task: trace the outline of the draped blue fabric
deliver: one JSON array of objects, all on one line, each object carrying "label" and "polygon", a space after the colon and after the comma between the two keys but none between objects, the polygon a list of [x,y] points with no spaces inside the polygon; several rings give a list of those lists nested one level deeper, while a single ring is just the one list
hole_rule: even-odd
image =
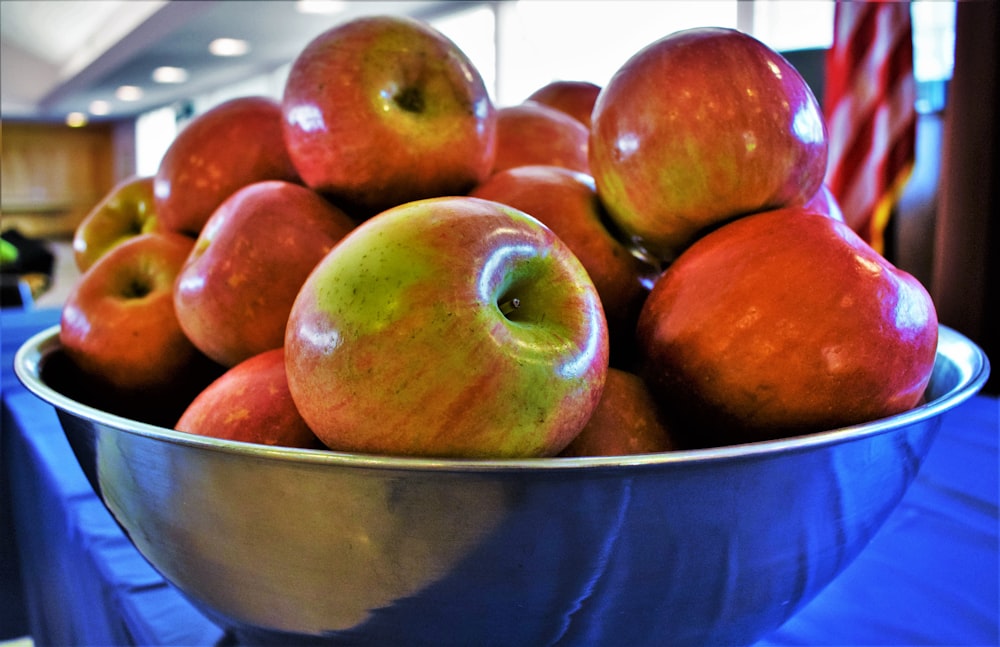
[{"label": "draped blue fabric", "polygon": [[[3,579],[3,597],[13,602],[0,619],[12,623],[0,629],[0,637],[30,634],[37,645],[212,645],[223,641],[223,631],[200,614],[136,551],[92,489],[76,461],[60,427],[54,409],[22,388],[11,370],[15,350],[28,336],[58,321],[58,314],[50,311],[2,311],[2,435],[0,441],[5,489],[0,491],[0,518],[11,521],[0,529],[0,542],[14,548],[0,551],[0,557],[17,560],[0,566],[0,572],[17,572],[20,576]],[[18,626],[15,611],[19,605],[27,619],[27,627]]]}]

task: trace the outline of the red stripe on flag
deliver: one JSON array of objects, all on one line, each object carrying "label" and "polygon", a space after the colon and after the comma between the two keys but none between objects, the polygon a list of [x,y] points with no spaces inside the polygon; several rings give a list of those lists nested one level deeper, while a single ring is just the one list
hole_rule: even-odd
[{"label": "red stripe on flag", "polygon": [[852,31],[849,38],[846,42],[846,54],[844,58],[845,65],[849,66],[866,58],[877,36],[877,21],[878,15],[877,6],[865,3],[858,3],[853,6],[858,13],[852,17],[854,25],[850,27]]},{"label": "red stripe on flag", "polygon": [[912,32],[908,3],[858,2],[840,2],[835,7],[834,44],[828,54],[825,104],[830,138],[830,160],[825,181],[843,209],[846,222],[881,252],[883,230],[888,218],[886,205],[895,200],[906,175],[912,167],[915,149],[915,123]]}]

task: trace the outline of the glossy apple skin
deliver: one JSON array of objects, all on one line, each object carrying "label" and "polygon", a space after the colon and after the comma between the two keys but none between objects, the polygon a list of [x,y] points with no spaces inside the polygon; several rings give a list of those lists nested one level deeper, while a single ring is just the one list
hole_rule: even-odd
[{"label": "glossy apple skin", "polygon": [[478,70],[456,45],[425,23],[399,16],[375,16],[356,19],[334,27],[311,41],[294,61],[283,93],[283,126],[289,154],[306,184],[357,214],[371,213],[412,200],[465,193],[488,175],[494,161],[496,138],[496,112]]},{"label": "glossy apple skin", "polygon": [[158,231],[159,227],[153,196],[153,178],[149,176],[132,176],[120,182],[87,214],[74,231],[72,245],[75,263],[80,271],[84,272],[100,257],[110,249],[138,235]]},{"label": "glossy apple skin", "polygon": [[587,174],[556,166],[535,165],[510,168],[494,175],[469,194],[473,196],[503,203],[536,217],[565,242],[585,267],[599,294],[608,324],[611,343],[612,363],[629,360],[636,322],[643,303],[659,271],[657,267],[637,257],[608,227],[612,226],[597,194],[593,179]]},{"label": "glossy apple skin", "polygon": [[589,130],[580,122],[561,111],[539,103],[525,103],[502,107],[497,112],[497,151],[492,173],[523,165],[554,165],[589,174],[588,149]]},{"label": "glossy apple skin", "polygon": [[174,304],[181,327],[196,346],[216,362],[231,367],[255,355],[283,345],[287,319],[298,291],[313,268],[356,224],[349,216],[308,188],[283,181],[272,180],[252,184],[238,190],[215,211],[204,227],[178,276],[174,290]]},{"label": "glossy apple skin", "polygon": [[319,449],[323,445],[305,423],[294,404],[288,389],[283,348],[279,347],[247,359],[228,370],[195,397],[174,426],[178,430],[217,438],[268,445]]},{"label": "glossy apple skin", "polygon": [[226,101],[197,116],[178,134],[165,153],[154,179],[155,207],[162,226],[167,230],[180,232],[196,237],[210,216],[220,204],[239,188],[259,181],[270,180],[300,181],[285,149],[281,121],[280,103],[268,97],[247,96]]},{"label": "glossy apple skin", "polygon": [[814,95],[802,77],[782,56],[752,37],[735,30],[720,28],[698,28],[676,32],[648,45],[626,62],[602,89],[594,108],[589,151],[591,168],[602,199],[619,225],[653,254],[668,262],[707,229],[740,215],[805,203],[820,188],[827,165],[827,129]]},{"label": "glossy apple skin", "polygon": [[600,400],[608,365],[607,329],[597,292],[581,264],[565,244],[537,220],[505,205],[468,196],[415,201],[386,211],[358,226],[317,267],[301,289],[290,316],[285,346],[289,387],[300,412],[320,439],[332,449],[384,454],[465,457],[523,457],[556,455],[579,433]]},{"label": "glossy apple skin", "polygon": [[194,239],[175,233],[165,232],[139,235],[119,245],[103,256],[80,277],[67,297],[61,316],[60,342],[66,353],[84,373],[116,390],[127,391],[155,390],[168,386],[186,371],[199,353],[179,326],[173,304],[173,284],[194,243]]},{"label": "glossy apple skin", "polygon": [[935,357],[938,330],[935,308],[925,288],[910,275],[895,268],[841,222],[800,207],[756,214],[728,223],[696,242],[672,264],[654,286],[641,314],[637,334],[644,361],[643,375],[666,410],[678,416],[684,431],[704,444],[730,443],[793,435],[870,421],[907,410],[918,403],[929,380]]},{"label": "glossy apple skin", "polygon": [[529,95],[527,100],[537,102],[562,111],[578,120],[589,129],[592,123],[591,116],[596,100],[602,87],[589,81],[555,80],[539,88]]},{"label": "glossy apple skin", "polygon": [[593,415],[580,433],[559,455],[566,457],[593,456],[619,456],[670,451],[678,448],[649,389],[641,377],[631,372],[611,367],[608,372],[602,397]]}]

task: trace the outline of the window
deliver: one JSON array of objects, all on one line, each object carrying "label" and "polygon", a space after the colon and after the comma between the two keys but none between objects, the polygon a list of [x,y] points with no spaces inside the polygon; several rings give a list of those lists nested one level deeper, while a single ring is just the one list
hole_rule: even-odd
[{"label": "window", "polygon": [[136,122],[136,174],[143,176],[150,176],[155,175],[161,160],[167,149],[177,133],[176,112],[173,107],[166,107],[140,115]]},{"label": "window", "polygon": [[497,63],[496,59],[495,22],[495,13],[492,6],[483,6],[459,11],[430,21],[433,26],[453,41],[468,57],[479,72],[492,96],[495,100],[496,75]]},{"label": "window", "polygon": [[749,32],[772,48],[782,51],[810,49],[827,49],[833,44],[834,0],[754,0],[753,5],[753,21]]},{"label": "window", "polygon": [[738,4],[737,0],[651,2],[647,0],[598,1],[586,0],[569,5],[562,0],[521,0],[517,2],[501,2],[496,4],[498,15],[498,54],[500,61],[495,98],[500,106],[520,102],[536,89],[553,80],[582,80],[604,85],[618,68],[642,47],[675,30],[704,25],[737,27]]},{"label": "window", "polygon": [[916,105],[918,111],[922,113],[931,113],[940,111],[944,108],[947,82],[951,79],[954,65],[955,25],[955,2],[947,2],[923,0],[911,4],[911,16],[913,27],[914,61],[914,72],[917,92]]}]

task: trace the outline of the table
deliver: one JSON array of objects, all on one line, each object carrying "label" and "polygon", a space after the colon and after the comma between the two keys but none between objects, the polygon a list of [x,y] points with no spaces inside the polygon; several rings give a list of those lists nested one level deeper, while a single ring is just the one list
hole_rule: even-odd
[{"label": "table", "polygon": [[92,489],[72,453],[52,408],[22,388],[11,370],[14,352],[28,336],[58,321],[57,310],[17,311],[3,310],[0,321],[2,336],[2,429],[0,457],[7,486],[0,490],[0,508],[7,508],[13,527],[3,526],[0,541],[14,540],[27,631],[38,645],[211,645],[223,642],[224,632],[197,612],[174,587],[167,583],[136,551]]},{"label": "table", "polygon": [[[0,317],[2,340],[2,422],[0,444],[0,639],[30,632],[37,645],[232,645],[232,639],[197,611],[138,554],[89,486],[63,435],[53,409],[22,388],[11,370],[14,352],[28,336],[59,321],[57,310],[5,310]],[[816,645],[1000,645],[1000,452],[1000,399],[980,394],[947,414],[925,464],[904,499],[860,556],[807,606],[775,632],[757,643],[757,647]]]}]

